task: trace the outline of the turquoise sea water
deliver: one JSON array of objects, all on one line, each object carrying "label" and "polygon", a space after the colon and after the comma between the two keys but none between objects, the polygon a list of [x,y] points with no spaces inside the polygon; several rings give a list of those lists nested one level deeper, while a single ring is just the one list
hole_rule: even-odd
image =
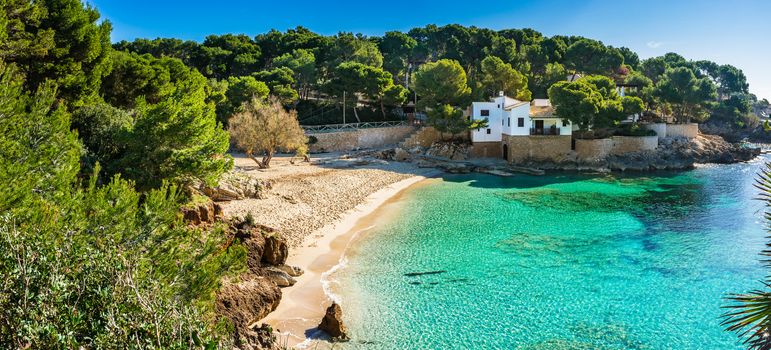
[{"label": "turquoise sea water", "polygon": [[[726,293],[746,291],[760,286],[758,281],[765,276],[758,255],[764,244],[763,204],[757,200],[752,184],[762,163],[707,166],[688,172],[635,175],[562,175],[503,178],[485,175],[448,176],[408,190],[388,216],[362,235],[347,253],[347,264],[332,275],[353,340],[343,347],[370,349],[741,349],[736,336],[723,330],[719,318]],[[431,271],[438,273],[412,276],[406,274]]]}]

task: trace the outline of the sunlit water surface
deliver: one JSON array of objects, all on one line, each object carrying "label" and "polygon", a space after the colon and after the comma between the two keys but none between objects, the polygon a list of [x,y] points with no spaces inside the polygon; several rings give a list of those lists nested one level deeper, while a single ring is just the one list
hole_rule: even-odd
[{"label": "sunlit water surface", "polygon": [[[757,191],[752,185],[763,160],[754,163],[700,167],[693,171],[622,175],[590,175],[562,174],[540,177],[520,176],[505,178],[477,174],[445,177],[408,190],[388,217],[363,234],[347,253],[347,264],[331,276],[334,291],[342,301],[346,321],[353,338],[345,348],[384,349],[422,348],[427,349],[741,349],[736,336],[723,330],[720,321],[726,293],[747,291],[758,286],[765,273],[757,256],[764,243],[763,203],[753,199]],[[408,275],[423,272],[437,272],[432,274]]]}]

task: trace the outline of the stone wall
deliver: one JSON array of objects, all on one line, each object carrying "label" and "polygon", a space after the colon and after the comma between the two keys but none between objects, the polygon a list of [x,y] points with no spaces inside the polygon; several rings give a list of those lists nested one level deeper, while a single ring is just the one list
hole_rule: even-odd
[{"label": "stone wall", "polygon": [[603,139],[575,139],[575,150],[577,154],[577,158],[582,161],[597,161],[606,158],[610,153],[613,147],[613,140],[609,138]]},{"label": "stone wall", "polygon": [[355,130],[347,130],[347,131],[320,133],[310,133],[306,136],[316,136],[317,142],[309,145],[309,151],[314,153],[319,152],[326,152],[348,150],[356,149],[358,145],[358,132]]},{"label": "stone wall", "polygon": [[698,123],[690,123],[688,124],[667,124],[667,137],[676,137],[695,138],[698,134]]},{"label": "stone wall", "polygon": [[[403,148],[408,149],[416,147],[429,147],[434,143],[443,139],[451,139],[449,134],[442,135],[433,127],[428,126],[421,128],[399,145]],[[468,140],[468,133],[461,133],[463,134],[454,135],[453,139]]]},{"label": "stone wall", "polygon": [[610,155],[619,155],[629,153],[657,149],[659,136],[612,136],[614,137],[601,139],[577,139],[575,149],[578,159],[584,161],[597,161],[605,158]]},{"label": "stone wall", "polygon": [[502,158],[502,142],[474,142],[468,153],[473,157],[478,158]]},{"label": "stone wall", "polygon": [[640,124],[642,128],[655,131],[657,135],[659,138],[663,138],[667,137],[667,124],[665,123],[648,123],[644,124]]},{"label": "stone wall", "polygon": [[385,147],[398,144],[416,130],[411,126],[398,126],[394,127],[373,128],[319,133],[308,133],[307,136],[313,136],[317,138],[317,142],[309,146],[311,152],[323,152],[346,151],[361,149]]},{"label": "stone wall", "polygon": [[681,124],[653,123],[640,124],[645,129],[656,131],[658,138],[675,137],[695,138],[698,134],[698,129],[699,127],[697,123]]},{"label": "stone wall", "polygon": [[572,139],[570,135],[554,136],[517,136],[503,135],[503,144],[506,146],[508,155],[507,160],[513,163],[521,163],[530,160],[559,162],[566,158],[571,152],[571,141]]},{"label": "stone wall", "polygon": [[658,136],[612,136],[612,147],[609,154],[617,155],[627,153],[640,151],[653,150],[658,147]]}]

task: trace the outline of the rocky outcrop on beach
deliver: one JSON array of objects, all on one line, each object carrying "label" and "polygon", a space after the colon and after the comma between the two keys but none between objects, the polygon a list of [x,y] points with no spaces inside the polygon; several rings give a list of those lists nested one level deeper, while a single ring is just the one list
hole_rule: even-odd
[{"label": "rocky outcrop on beach", "polygon": [[281,288],[290,286],[297,282],[295,278],[303,273],[302,269],[286,265],[289,249],[286,241],[282,239],[279,231],[274,228],[252,222],[252,219],[234,219],[227,230],[232,237],[228,244],[231,245],[238,241],[247,249],[247,272],[240,275],[237,281],[224,281],[218,293],[216,308],[218,314],[232,322],[234,329],[234,338],[240,349],[273,349],[271,341],[274,337],[271,330],[266,334],[267,330],[256,326],[257,322],[265,317],[277,307],[281,299]]},{"label": "rocky outcrop on beach", "polygon": [[318,327],[321,330],[328,334],[333,342],[349,340],[347,329],[343,323],[342,316],[342,308],[336,303],[332,303],[327,309],[324,317]]},{"label": "rocky outcrop on beach", "polygon": [[216,303],[217,314],[230,320],[234,327],[234,339],[239,349],[270,349],[271,347],[266,344],[253,324],[266,316],[278,307],[281,297],[281,292],[278,286],[267,278],[248,274],[235,283],[225,282],[218,293]]},{"label": "rocky outcrop on beach", "polygon": [[285,263],[288,256],[288,246],[286,242],[275,234],[267,237],[266,236],[264,250],[262,254],[262,262],[269,265],[282,265]]},{"label": "rocky outcrop on beach", "polygon": [[692,168],[697,163],[713,163],[724,164],[748,161],[754,158],[760,154],[760,149],[744,147],[726,142],[721,136],[700,134],[695,138],[691,139],[681,138],[666,138],[659,140],[659,145],[657,149],[652,151],[636,152],[608,157],[606,165],[608,169],[624,171],[631,170],[635,171],[658,170],[675,170]]},{"label": "rocky outcrop on beach", "polygon": [[194,226],[203,225],[209,225],[223,221],[224,217],[223,209],[220,205],[210,200],[203,203],[196,204],[189,207],[186,207],[181,209],[184,221],[189,224]]},{"label": "rocky outcrop on beach", "polygon": [[433,157],[443,158],[455,161],[461,161],[469,158],[470,145],[468,143],[440,142],[436,142],[424,152],[426,156]]},{"label": "rocky outcrop on beach", "polygon": [[198,185],[197,190],[215,201],[228,201],[239,200],[247,198],[263,198],[266,192],[272,188],[272,182],[258,179],[248,175],[241,171],[235,171],[224,174],[218,185],[214,187],[210,187],[203,184]]}]

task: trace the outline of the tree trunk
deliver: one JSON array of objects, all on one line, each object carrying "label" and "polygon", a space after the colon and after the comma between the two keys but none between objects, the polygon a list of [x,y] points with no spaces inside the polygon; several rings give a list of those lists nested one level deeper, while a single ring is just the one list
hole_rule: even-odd
[{"label": "tree trunk", "polygon": [[258,164],[259,168],[267,168],[267,167],[264,162],[264,158],[263,161],[260,160],[255,157],[252,152],[247,152],[246,155],[256,163]]},{"label": "tree trunk", "polygon": [[360,119],[357,113],[356,104],[356,102],[353,107],[353,109],[354,115],[358,123],[361,123]]},{"label": "tree trunk", "polygon": [[270,164],[269,164],[273,156],[273,150],[266,152],[265,156],[263,158],[261,168],[269,168],[270,166]]},{"label": "tree trunk", "polygon": [[382,115],[384,120],[386,119],[386,115],[384,106],[382,98],[380,100],[380,106]]}]

